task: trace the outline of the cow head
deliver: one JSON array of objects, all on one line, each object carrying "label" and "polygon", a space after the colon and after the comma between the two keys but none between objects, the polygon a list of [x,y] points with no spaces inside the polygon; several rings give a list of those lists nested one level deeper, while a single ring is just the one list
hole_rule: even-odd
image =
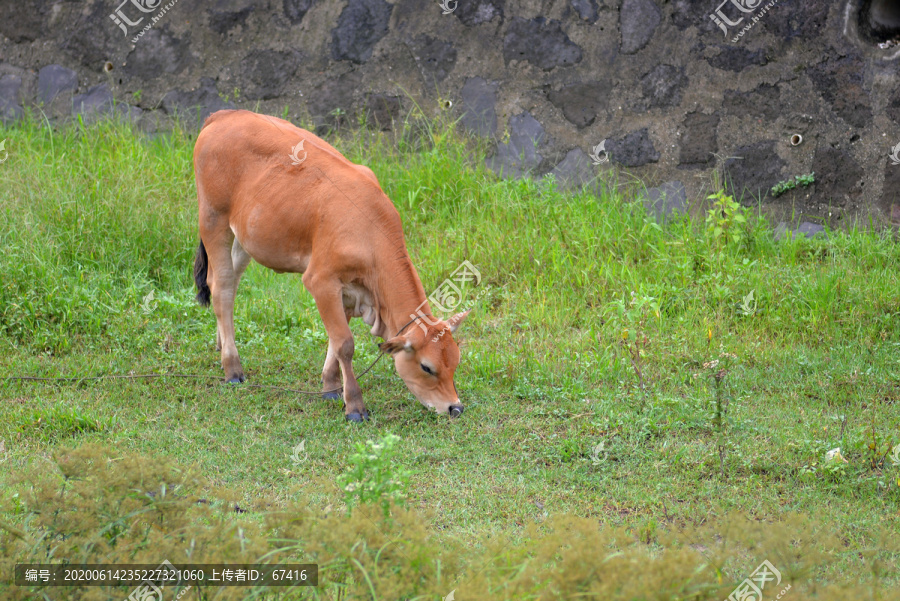
[{"label": "cow head", "polygon": [[381,344],[379,349],[393,356],[397,372],[409,389],[422,404],[441,413],[448,413],[452,418],[460,415],[464,409],[459,399],[454,382],[454,373],[460,362],[460,351],[452,335],[470,311],[466,311],[455,315],[447,321],[418,319],[403,332]]}]

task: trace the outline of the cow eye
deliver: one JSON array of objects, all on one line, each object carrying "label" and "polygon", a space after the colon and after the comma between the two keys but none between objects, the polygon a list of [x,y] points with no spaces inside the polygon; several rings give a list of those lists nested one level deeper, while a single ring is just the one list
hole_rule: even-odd
[{"label": "cow eye", "polygon": [[435,375],[435,371],[430,367],[423,363],[420,365],[423,371],[430,375]]}]

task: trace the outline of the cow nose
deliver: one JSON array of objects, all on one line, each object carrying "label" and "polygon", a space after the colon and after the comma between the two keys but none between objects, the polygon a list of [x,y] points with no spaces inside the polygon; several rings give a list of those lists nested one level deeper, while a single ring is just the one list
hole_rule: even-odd
[{"label": "cow nose", "polygon": [[460,404],[461,405],[451,405],[448,410],[450,417],[457,417],[462,414],[464,410],[464,406]]}]

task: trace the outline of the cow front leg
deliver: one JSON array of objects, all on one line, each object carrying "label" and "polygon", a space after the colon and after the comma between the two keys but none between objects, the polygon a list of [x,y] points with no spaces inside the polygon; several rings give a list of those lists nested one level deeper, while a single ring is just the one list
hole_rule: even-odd
[{"label": "cow front leg", "polygon": [[336,371],[332,364],[338,364],[343,377],[343,389],[345,420],[353,422],[361,422],[369,418],[369,414],[364,405],[360,388],[353,371],[352,362],[354,351],[354,341],[343,305],[340,281],[330,281],[322,282],[306,273],[303,278],[304,284],[313,296],[328,335],[329,343],[323,374],[323,384],[328,391],[329,381],[325,378],[332,375],[336,381]]},{"label": "cow front leg", "polygon": [[[330,343],[323,367],[322,375],[323,391],[322,398],[328,400],[336,400],[340,398],[342,384],[340,366],[336,353],[332,353]],[[348,324],[351,318],[349,313],[345,313]]]}]

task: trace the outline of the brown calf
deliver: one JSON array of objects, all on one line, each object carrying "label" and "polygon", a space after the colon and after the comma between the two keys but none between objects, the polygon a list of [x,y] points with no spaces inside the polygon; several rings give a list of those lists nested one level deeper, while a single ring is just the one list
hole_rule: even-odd
[{"label": "brown calf", "polygon": [[[397,372],[421,403],[455,417],[463,411],[452,379],[460,360],[460,350],[451,335],[440,336],[441,331],[454,332],[469,312],[458,314],[446,322],[433,318],[423,288],[407,252],[399,214],[369,168],[351,163],[324,140],[284,120],[243,110],[214,112],[206,121],[196,143],[193,157],[198,195],[200,243],[195,262],[195,276],[200,304],[212,303],[217,319],[216,345],[228,382],[237,383],[245,380],[234,338],[233,308],[238,282],[251,259],[277,272],[297,272],[314,299],[330,340],[322,373],[324,398],[338,398],[342,375],[345,417],[349,422],[369,419],[353,369],[354,340],[348,324],[351,317],[360,317],[371,326],[371,333],[387,340],[379,346],[394,357]],[[417,313],[430,318],[419,320]]]}]

